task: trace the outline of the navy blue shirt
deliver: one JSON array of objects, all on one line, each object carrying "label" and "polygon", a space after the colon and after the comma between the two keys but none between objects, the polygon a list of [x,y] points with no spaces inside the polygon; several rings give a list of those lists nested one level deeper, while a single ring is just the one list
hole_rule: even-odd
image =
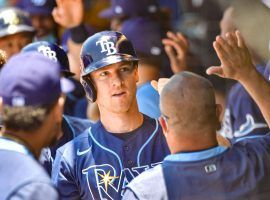
[{"label": "navy blue shirt", "polygon": [[43,200],[45,196],[46,198],[51,200],[58,199],[58,193],[54,188],[47,174],[40,164],[35,160],[30,152],[22,145],[12,140],[0,137],[0,156],[1,160],[0,165],[0,200],[11,199],[24,199]]},{"label": "navy blue shirt", "polygon": [[[228,97],[227,104],[224,117],[223,128],[221,132],[222,135],[232,140],[230,142],[234,142],[243,137],[258,135],[264,135],[269,132],[269,128],[260,110],[257,105],[249,94],[245,89],[240,83],[236,83],[231,89]],[[260,73],[264,73],[265,67],[263,66],[258,66],[257,69]]]},{"label": "navy blue shirt", "polygon": [[142,126],[135,131],[128,139],[124,140],[106,131],[101,122],[98,122],[72,141],[58,149],[52,172],[52,179],[59,191],[62,199],[121,199],[123,188],[135,177],[142,172],[160,163],[169,152],[167,145],[160,126],[157,121],[144,115],[144,120]]},{"label": "navy blue shirt", "polygon": [[41,154],[40,161],[40,162],[44,167],[50,176],[52,168],[52,163],[55,157],[57,149],[73,139],[83,132],[84,130],[88,128],[93,124],[90,120],[86,119],[83,119],[66,115],[63,115],[62,128],[63,135],[59,140],[56,145],[52,147],[43,149]]},{"label": "navy blue shirt", "polygon": [[[262,200],[268,200],[270,196],[270,134],[263,136],[257,136],[251,139],[243,138],[237,142],[230,148],[220,147],[220,146],[202,151],[173,154],[166,157],[162,165],[143,173],[132,181],[127,190],[125,194],[126,199],[162,199],[172,199],[199,200],[203,199],[212,200],[220,199],[225,200],[237,200],[241,199]],[[161,187],[162,185],[166,185],[166,191]],[[149,188],[156,188],[152,190]]]}]

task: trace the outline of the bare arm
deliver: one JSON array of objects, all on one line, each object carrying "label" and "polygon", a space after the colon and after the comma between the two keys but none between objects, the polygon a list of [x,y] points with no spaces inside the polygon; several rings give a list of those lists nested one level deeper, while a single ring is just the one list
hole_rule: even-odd
[{"label": "bare arm", "polygon": [[213,45],[216,52],[220,60],[221,64],[220,66],[214,66],[207,69],[207,74],[215,74],[221,77],[233,79],[239,81],[245,88],[258,105],[263,115],[269,126],[270,126],[270,85],[267,81],[256,69],[252,62],[251,56],[239,31],[232,33],[227,33],[225,38],[218,36],[215,41]]}]

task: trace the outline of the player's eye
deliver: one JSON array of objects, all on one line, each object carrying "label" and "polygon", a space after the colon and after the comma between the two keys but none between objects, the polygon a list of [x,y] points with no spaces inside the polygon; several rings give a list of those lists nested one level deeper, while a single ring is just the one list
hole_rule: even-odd
[{"label": "player's eye", "polygon": [[131,70],[131,66],[127,65],[124,66],[123,65],[120,69],[120,72],[130,72]]},{"label": "player's eye", "polygon": [[104,77],[108,75],[108,72],[106,71],[104,71],[99,74],[100,77]]}]

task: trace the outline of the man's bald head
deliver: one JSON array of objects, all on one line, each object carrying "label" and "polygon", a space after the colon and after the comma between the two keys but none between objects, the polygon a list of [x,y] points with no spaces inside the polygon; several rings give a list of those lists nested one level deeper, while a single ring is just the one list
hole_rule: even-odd
[{"label": "man's bald head", "polygon": [[211,83],[206,79],[200,76],[190,72],[182,72],[182,73],[174,75],[168,83],[164,87],[161,93],[161,97],[160,106],[162,114],[168,117],[168,124],[172,127],[177,131],[193,132],[196,133],[202,130],[207,130],[212,131],[216,129],[218,121],[216,111],[216,105],[215,100],[214,89]]}]

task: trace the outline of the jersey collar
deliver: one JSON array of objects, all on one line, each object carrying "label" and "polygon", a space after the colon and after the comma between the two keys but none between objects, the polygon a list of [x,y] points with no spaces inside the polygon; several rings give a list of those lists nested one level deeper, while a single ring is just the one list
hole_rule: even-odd
[{"label": "jersey collar", "polygon": [[204,160],[209,158],[214,157],[221,154],[227,150],[229,148],[227,147],[218,146],[213,148],[201,151],[195,152],[180,153],[168,155],[164,160],[167,161],[173,161],[178,162],[176,161],[184,162],[195,161],[199,161]]}]

